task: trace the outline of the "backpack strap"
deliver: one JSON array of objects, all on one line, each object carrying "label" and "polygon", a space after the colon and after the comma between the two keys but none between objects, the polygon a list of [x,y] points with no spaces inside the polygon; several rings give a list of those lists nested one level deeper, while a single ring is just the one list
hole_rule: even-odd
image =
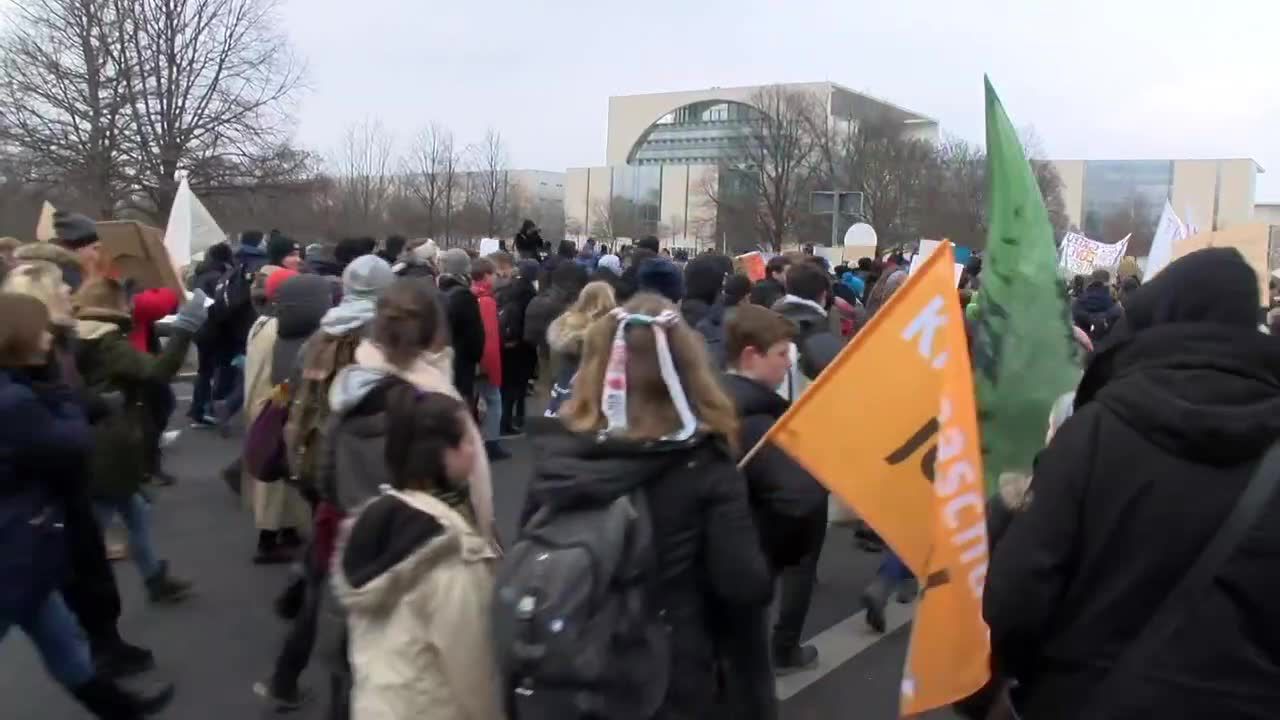
[{"label": "backpack strap", "polygon": [[1280,442],[1268,450],[1222,525],[1202,551],[1188,571],[1160,604],[1134,640],[1123,650],[1095,693],[1092,703],[1093,711],[1080,717],[1104,718],[1110,705],[1127,691],[1129,683],[1141,675],[1143,668],[1166,646],[1166,642],[1178,628],[1189,612],[1208,589],[1217,574],[1270,503],[1280,479]]}]

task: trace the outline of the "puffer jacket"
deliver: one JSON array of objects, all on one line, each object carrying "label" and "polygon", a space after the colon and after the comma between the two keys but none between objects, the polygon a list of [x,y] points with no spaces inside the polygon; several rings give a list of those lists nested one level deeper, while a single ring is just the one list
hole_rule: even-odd
[{"label": "puffer jacket", "polygon": [[718,637],[713,619],[729,608],[766,608],[772,595],[772,579],[758,541],[749,508],[745,483],[720,440],[700,434],[684,442],[646,442],[618,439],[600,440],[596,434],[577,434],[567,431],[557,419],[530,420],[535,457],[534,472],[522,518],[527,522],[542,506],[569,507],[583,503],[599,504],[643,487],[654,525],[655,550],[661,572],[659,597],[671,628],[671,683],[656,720],[717,717],[717,672],[721,658],[735,667],[750,663],[751,658],[724,658],[721,653],[738,646]]},{"label": "puffer jacket", "polygon": [[346,611],[353,682],[351,720],[406,720],[413,717],[437,720],[499,720],[503,718],[489,630],[496,555],[490,543],[456,510],[430,494],[411,491],[390,491],[366,504],[343,529],[332,570],[332,587],[339,603]]},{"label": "puffer jacket", "polygon": [[180,370],[192,340],[190,332],[174,330],[162,351],[157,356],[138,351],[129,342],[130,319],[127,313],[97,308],[82,308],[77,313],[76,367],[89,391],[100,396],[121,395],[124,409],[111,412],[94,424],[94,446],[91,464],[91,494],[104,498],[125,498],[136,492],[148,473],[144,443],[148,426],[155,421],[144,405],[148,386],[167,385]]}]

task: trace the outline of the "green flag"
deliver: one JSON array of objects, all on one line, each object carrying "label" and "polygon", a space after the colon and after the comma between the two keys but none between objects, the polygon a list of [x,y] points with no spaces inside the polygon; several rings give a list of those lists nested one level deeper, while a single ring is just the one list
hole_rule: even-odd
[{"label": "green flag", "polygon": [[1053,231],[1037,181],[1016,133],[988,78],[986,82],[986,130],[988,183],[988,235],[973,347],[974,373],[988,494],[995,492],[1004,473],[1030,474],[1034,457],[1044,444],[1050,411],[1057,398],[1075,388],[1079,376],[1065,290],[1059,279]]}]

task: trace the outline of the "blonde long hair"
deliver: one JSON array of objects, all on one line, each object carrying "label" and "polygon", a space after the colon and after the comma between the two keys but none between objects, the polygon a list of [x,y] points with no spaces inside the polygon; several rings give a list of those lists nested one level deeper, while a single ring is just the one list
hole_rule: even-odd
[{"label": "blonde long hair", "polygon": [[75,325],[70,289],[64,281],[61,269],[51,262],[40,260],[29,260],[23,262],[9,272],[4,281],[2,288],[4,292],[25,295],[41,301],[47,308],[51,324],[68,327]]},{"label": "blonde long hair", "polygon": [[617,307],[617,303],[614,289],[608,282],[595,281],[587,284],[582,290],[578,298],[565,312],[560,319],[562,331],[567,336],[581,335],[587,331],[588,326]]},{"label": "blonde long hair", "polygon": [[[680,429],[681,421],[661,374],[654,332],[650,326],[634,326],[626,331],[627,359],[627,436],[636,439],[660,439]],[[736,452],[738,443],[738,419],[734,405],[724,392],[714,371],[701,336],[682,321],[666,331],[672,359],[700,429],[719,436]],[[587,332],[583,355],[575,381],[572,398],[566,402],[560,414],[563,423],[574,432],[595,432],[604,429],[607,424],[602,408],[603,385],[618,321],[610,315],[589,326]],[[665,311],[678,312],[674,305],[658,295],[643,292],[623,306],[628,313],[656,317]]]}]

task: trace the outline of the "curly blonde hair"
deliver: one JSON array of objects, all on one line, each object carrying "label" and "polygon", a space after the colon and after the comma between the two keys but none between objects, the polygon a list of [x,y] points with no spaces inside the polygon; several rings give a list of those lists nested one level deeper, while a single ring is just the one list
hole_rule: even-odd
[{"label": "curly blonde hair", "polygon": [[[678,430],[681,422],[661,374],[653,328],[646,326],[633,326],[626,331],[627,359],[627,437],[646,440],[660,439]],[[695,330],[682,321],[666,331],[673,362],[700,429],[718,436],[736,452],[738,444],[738,420],[735,406],[722,389],[701,337]],[[611,316],[606,316],[588,328],[581,363],[575,380],[572,399],[566,401],[560,416],[566,427],[576,432],[594,432],[604,429],[607,423],[602,411],[603,384],[618,320]],[[656,294],[641,293],[624,306],[625,312],[656,317],[665,311],[677,311],[674,305]]]},{"label": "curly blonde hair", "polygon": [[595,281],[587,284],[582,290],[578,298],[559,319],[563,332],[567,335],[579,335],[586,332],[588,326],[617,307],[615,291],[609,283],[601,281]]}]

